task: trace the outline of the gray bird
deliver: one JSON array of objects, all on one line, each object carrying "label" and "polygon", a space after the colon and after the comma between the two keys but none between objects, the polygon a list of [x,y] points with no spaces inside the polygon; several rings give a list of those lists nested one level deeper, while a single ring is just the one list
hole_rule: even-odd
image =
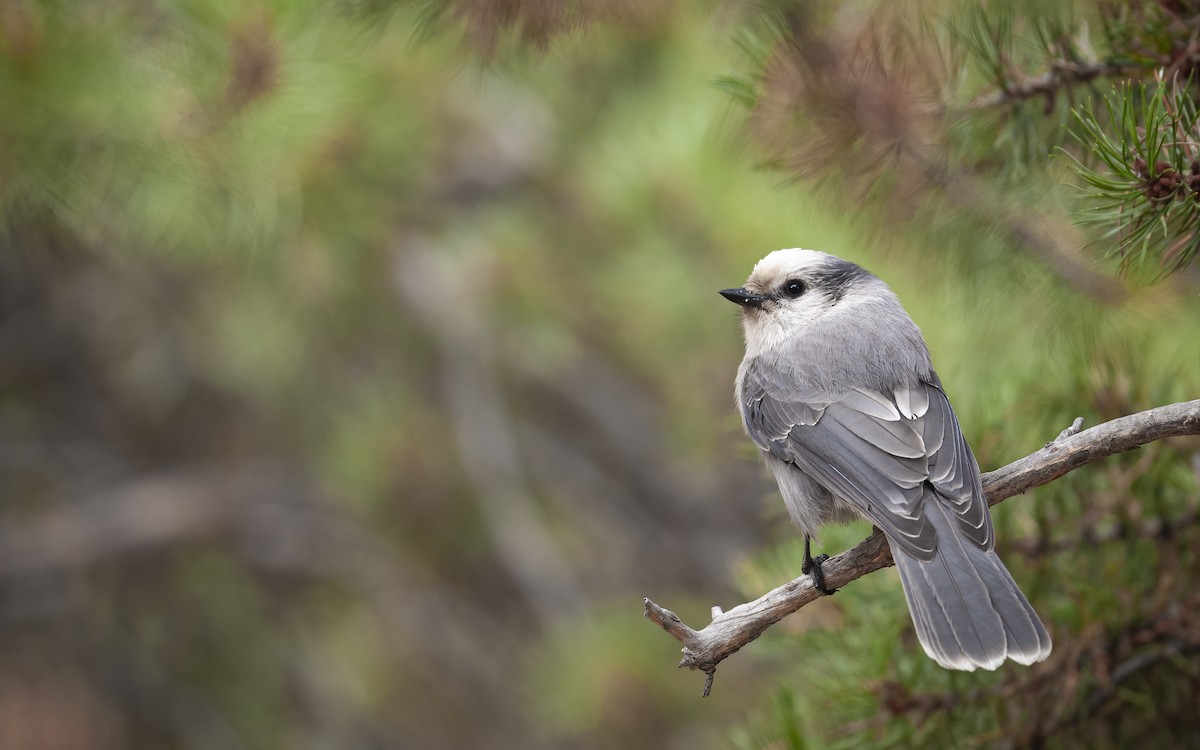
[{"label": "gray bird", "polygon": [[886,283],[857,265],[815,250],[789,249],[772,252],[756,264],[744,288],[721,290],[721,295],[741,306],[747,351],[737,374],[736,393],[746,430],[773,472],[792,519],[805,536],[804,573],[811,574],[817,588],[828,594],[820,566],[828,557],[811,558],[810,540],[822,525],[865,518],[887,535],[917,634],[927,654],[943,667],[962,670],[995,669],[1007,658],[1022,664],[1036,663],[1049,655],[1052,644],[1043,624],[994,551],[994,534],[977,464],[935,371],[920,331]]}]

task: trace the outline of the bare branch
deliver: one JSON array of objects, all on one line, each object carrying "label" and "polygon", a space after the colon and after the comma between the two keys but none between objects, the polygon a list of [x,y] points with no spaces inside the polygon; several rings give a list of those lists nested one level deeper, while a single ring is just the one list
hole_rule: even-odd
[{"label": "bare branch", "polygon": [[1057,439],[1037,452],[983,476],[984,491],[991,506],[1011,496],[1048,483],[1083,465],[1114,454],[1129,451],[1153,441],[1180,435],[1200,434],[1200,400],[1172,404],[1118,418],[1089,429]]},{"label": "bare branch", "polygon": [[[1011,496],[1048,483],[1083,465],[1114,454],[1129,451],[1147,443],[1174,436],[1200,434],[1200,399],[1156,408],[1110,421],[1086,430],[1078,431],[1079,420],[1043,448],[1028,456],[983,476],[984,491],[991,506]],[[715,615],[709,626],[697,631],[684,624],[679,617],[648,599],[644,600],[645,615],[683,644],[681,666],[701,670],[707,673],[705,696],[711,686],[712,676],[720,662],[761,635],[769,627],[822,595],[815,589],[809,576],[802,576],[778,587],[756,600]],[[822,566],[828,588],[841,588],[864,575],[894,564],[885,537],[877,531],[858,545],[826,561]]]}]

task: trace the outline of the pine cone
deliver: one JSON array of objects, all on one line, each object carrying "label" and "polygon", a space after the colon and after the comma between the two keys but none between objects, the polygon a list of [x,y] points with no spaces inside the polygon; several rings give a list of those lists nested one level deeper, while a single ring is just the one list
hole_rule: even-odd
[{"label": "pine cone", "polygon": [[1134,170],[1143,177],[1142,190],[1144,195],[1151,201],[1157,203],[1164,203],[1172,199],[1178,192],[1179,187],[1183,184],[1184,179],[1168,162],[1160,160],[1155,163],[1153,173],[1145,174],[1145,161],[1139,158],[1134,163]]},{"label": "pine cone", "polygon": [[1191,191],[1194,199],[1200,204],[1200,161],[1193,160],[1190,165],[1190,169],[1189,173],[1183,177],[1183,181]]}]

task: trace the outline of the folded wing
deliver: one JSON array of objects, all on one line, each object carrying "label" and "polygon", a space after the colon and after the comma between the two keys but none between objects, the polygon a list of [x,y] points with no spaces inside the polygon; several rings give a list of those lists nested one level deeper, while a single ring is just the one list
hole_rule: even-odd
[{"label": "folded wing", "polygon": [[867,389],[853,389],[837,395],[803,390],[764,366],[752,364],[746,371],[742,392],[743,415],[749,435],[762,449],[794,465],[861,512],[909,554],[924,561],[930,559],[936,548],[936,533],[923,512],[923,502],[939,502],[950,512],[967,541],[987,551],[995,544],[978,469],[949,402],[934,374],[928,381],[899,387],[888,393]]}]

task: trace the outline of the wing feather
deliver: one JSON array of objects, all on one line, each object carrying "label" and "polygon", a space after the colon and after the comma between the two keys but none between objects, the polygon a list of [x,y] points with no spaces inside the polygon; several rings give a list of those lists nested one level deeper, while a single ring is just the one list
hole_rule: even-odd
[{"label": "wing feather", "polygon": [[927,479],[926,462],[926,452],[923,438],[910,422],[881,420],[868,413],[858,410],[843,401],[829,406],[829,412],[836,415],[836,419],[851,432],[869,444],[894,457],[913,459],[921,459],[921,480]]},{"label": "wing feather", "polygon": [[862,413],[870,417],[889,422],[898,422],[902,417],[894,402],[878,392],[861,389],[853,389],[846,393],[839,403],[848,408]]},{"label": "wing feather", "polygon": [[744,372],[741,394],[744,421],[751,438],[765,451],[796,466],[881,528],[909,554],[924,561],[931,558],[937,545],[934,529],[924,516],[922,502],[940,502],[956,520],[966,539],[983,549],[991,550],[994,538],[976,462],[963,436],[956,417],[934,373],[930,379],[884,393],[858,388],[836,395],[800,389],[782,372],[752,361]]}]

